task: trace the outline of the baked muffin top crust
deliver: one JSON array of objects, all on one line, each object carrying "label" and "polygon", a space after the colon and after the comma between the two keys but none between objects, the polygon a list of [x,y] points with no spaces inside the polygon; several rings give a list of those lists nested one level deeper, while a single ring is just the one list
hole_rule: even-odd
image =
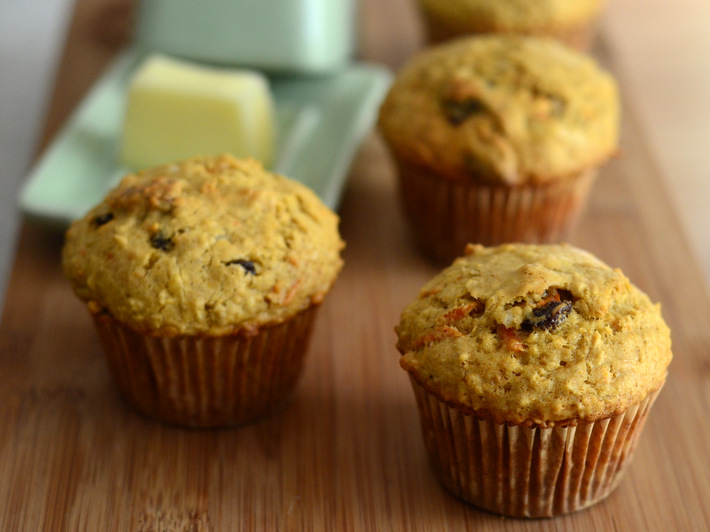
[{"label": "baked muffin top crust", "polygon": [[339,254],[343,246],[338,231],[338,217],[305,186],[284,177],[267,172],[255,160],[238,160],[228,155],[199,157],[126,176],[107,196],[82,219],[71,224],[63,251],[63,268],[77,295],[87,303],[91,312],[108,312],[116,319],[146,334],[161,335],[201,334],[214,336],[242,331],[248,333],[260,326],[278,323],[313,304],[320,303],[343,265]]},{"label": "baked muffin top crust", "polygon": [[532,28],[547,29],[584,23],[597,16],[605,4],[604,0],[482,0],[419,0],[421,7],[428,13],[445,20],[450,24],[460,26],[462,30],[478,27],[482,29],[495,29],[499,31],[526,31]]},{"label": "baked muffin top crust", "polygon": [[616,152],[618,140],[619,107],[616,83],[612,76],[600,69],[594,60],[551,39],[510,35],[493,35],[460,39],[425,50],[409,62],[398,74],[380,110],[379,127],[393,152],[399,158],[433,171],[442,178],[456,180],[474,179],[488,182],[514,185],[529,182],[544,182],[578,175],[587,169],[598,166]]},{"label": "baked muffin top crust", "polygon": [[450,404],[500,422],[548,426],[593,421],[619,414],[663,385],[672,355],[669,329],[661,317],[660,310],[618,270],[609,267],[589,253],[567,245],[534,245],[508,244],[497,247],[469,246],[465,254],[424,286],[417,299],[404,310],[397,331],[401,365],[422,386]]}]

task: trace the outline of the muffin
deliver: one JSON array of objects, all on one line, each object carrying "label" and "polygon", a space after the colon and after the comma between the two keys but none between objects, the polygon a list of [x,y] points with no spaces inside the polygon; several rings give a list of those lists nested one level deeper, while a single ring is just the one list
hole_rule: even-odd
[{"label": "muffin", "polygon": [[379,128],[395,162],[405,215],[422,249],[431,256],[447,263],[460,255],[468,242],[492,245],[507,242],[547,243],[565,240],[585,204],[598,168],[618,150],[619,106],[616,82],[592,60],[550,39],[515,36],[488,36],[462,39],[423,51],[399,72],[380,109]]},{"label": "muffin", "polygon": [[401,366],[408,372],[417,401],[425,444],[434,470],[442,485],[453,494],[482,509],[514,517],[549,517],[585,508],[606,497],[613,490],[630,460],[647,415],[666,378],[671,356],[670,332],[656,306],[617,269],[610,268],[589,253],[567,245],[506,244],[498,247],[469,246],[461,257],[424,286],[417,299],[404,310],[397,330]]},{"label": "muffin", "polygon": [[95,208],[69,228],[63,250],[63,269],[77,296],[85,302],[97,328],[114,380],[125,398],[141,412],[152,418],[185,426],[212,427],[246,423],[266,415],[281,407],[293,392],[301,373],[316,312],[342,266],[338,218],[308,188],[285,177],[266,172],[256,160],[238,160],[228,155],[201,157],[149,169],[126,177]]},{"label": "muffin", "polygon": [[436,43],[461,36],[488,33],[521,34],[554,38],[576,49],[585,50],[589,48],[594,36],[598,20],[606,4],[606,0],[534,0],[417,0],[429,42]]}]

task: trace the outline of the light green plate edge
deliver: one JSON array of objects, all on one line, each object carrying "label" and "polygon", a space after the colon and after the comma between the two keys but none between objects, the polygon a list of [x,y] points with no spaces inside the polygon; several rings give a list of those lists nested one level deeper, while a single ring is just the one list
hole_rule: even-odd
[{"label": "light green plate edge", "polygon": [[[313,189],[330,208],[337,210],[351,161],[362,140],[372,129],[380,103],[391,83],[392,75],[386,68],[370,64],[355,63],[329,76],[296,78],[290,77],[274,78],[270,80],[276,103],[279,136],[273,170],[303,183]],[[21,211],[28,219],[62,230],[97,204],[128,170],[119,164],[118,157],[127,86],[133,72],[143,59],[146,53],[131,47],[121,53],[97,82],[30,172],[20,192],[19,201]]]}]

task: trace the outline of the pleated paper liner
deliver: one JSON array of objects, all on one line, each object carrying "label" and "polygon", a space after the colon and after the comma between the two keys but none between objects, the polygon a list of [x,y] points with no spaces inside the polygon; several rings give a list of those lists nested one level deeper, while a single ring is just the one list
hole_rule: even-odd
[{"label": "pleated paper liner", "polygon": [[281,324],[263,327],[255,335],[237,334],[213,337],[201,336],[154,337],[137,332],[104,313],[93,316],[115,383],[126,400],[143,414],[161,421],[191,427],[214,427],[246,424],[279,410],[290,398],[301,376],[314,321],[319,307],[314,305]]},{"label": "pleated paper liner", "polygon": [[593,422],[582,422],[573,426],[544,428],[536,426],[501,424],[466,413],[441,401],[410,378],[417,400],[424,439],[430,461],[440,483],[454,495],[482,509],[507,516],[532,518],[551,517],[584,509],[607,497],[617,485],[631,458],[648,413],[659,391],[655,391],[620,415]]},{"label": "pleated paper liner", "polygon": [[402,160],[398,160],[399,187],[405,214],[414,236],[425,253],[439,261],[447,263],[460,256],[468,243],[477,243],[490,246],[509,242],[550,243],[564,240],[582,212],[597,172],[596,168],[587,169],[576,176],[540,184],[528,184],[515,186],[481,183],[474,180],[455,181],[438,178],[426,170]]}]

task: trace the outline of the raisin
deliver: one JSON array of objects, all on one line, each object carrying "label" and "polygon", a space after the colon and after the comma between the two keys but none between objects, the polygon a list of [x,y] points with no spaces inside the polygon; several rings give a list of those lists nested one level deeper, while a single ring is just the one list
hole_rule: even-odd
[{"label": "raisin", "polygon": [[237,259],[226,262],[225,265],[233,265],[235,264],[241,266],[245,271],[245,275],[247,274],[256,275],[256,270],[255,266],[253,262],[245,259]]},{"label": "raisin", "polygon": [[167,252],[173,249],[174,243],[171,237],[166,237],[160,232],[153,234],[150,238],[150,243],[153,248]]},{"label": "raisin", "polygon": [[106,213],[97,215],[92,219],[93,223],[98,227],[99,227],[111,221],[114,217],[113,213],[109,212]]},{"label": "raisin", "polygon": [[553,330],[561,323],[565,320],[571,311],[572,305],[570,301],[558,301],[552,300],[534,309],[531,314],[522,324],[522,328],[527,331],[531,331],[534,328],[542,328],[548,330]]},{"label": "raisin", "polygon": [[447,99],[442,102],[445,114],[452,125],[458,125],[462,123],[471,116],[477,114],[484,112],[486,109],[485,105],[479,100],[474,98],[470,98],[460,101]]}]

